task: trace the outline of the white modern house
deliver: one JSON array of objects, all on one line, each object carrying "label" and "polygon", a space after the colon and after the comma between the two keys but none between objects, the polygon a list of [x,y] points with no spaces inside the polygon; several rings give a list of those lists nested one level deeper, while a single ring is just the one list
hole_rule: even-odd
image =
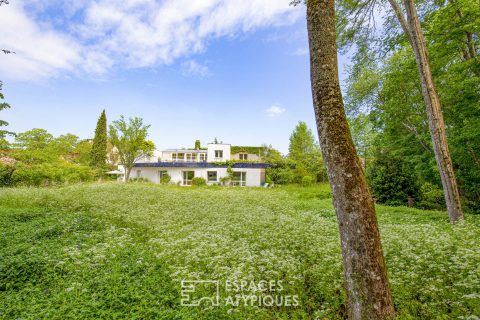
[{"label": "white modern house", "polygon": [[265,181],[265,169],[268,165],[261,162],[261,147],[251,147],[231,146],[230,144],[216,143],[207,144],[207,148],[189,149],[170,149],[158,152],[152,157],[146,158],[137,162],[132,169],[131,178],[143,178],[155,183],[160,183],[163,175],[168,174],[171,178],[170,182],[179,185],[191,185],[193,177],[200,177],[205,179],[209,185],[216,184],[222,184],[222,178],[229,176],[227,160],[233,172],[233,179],[229,182],[231,185],[256,187],[264,185]]}]

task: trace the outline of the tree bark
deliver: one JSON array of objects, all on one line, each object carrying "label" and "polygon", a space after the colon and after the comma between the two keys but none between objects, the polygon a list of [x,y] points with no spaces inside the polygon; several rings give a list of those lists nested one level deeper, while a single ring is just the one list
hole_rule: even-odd
[{"label": "tree bark", "polygon": [[373,200],[368,188],[363,170],[355,149],[347,121],[340,89],[338,74],[336,43],[334,0],[308,0],[307,5],[307,19],[310,53],[312,93],[318,131],[324,161],[332,190],[333,202],[337,216],[341,240],[345,282],[347,294],[347,311],[349,319],[393,319],[394,310],[380,238]]},{"label": "tree bark", "polygon": [[463,212],[461,206],[460,197],[452,162],[448,146],[444,122],[439,98],[434,83],[429,63],[428,54],[424,37],[413,0],[404,0],[404,4],[406,9],[407,21],[411,43],[415,56],[419,73],[423,96],[425,103],[430,132],[432,139],[434,152],[442,183],[449,217],[452,224],[457,222],[463,220]]}]

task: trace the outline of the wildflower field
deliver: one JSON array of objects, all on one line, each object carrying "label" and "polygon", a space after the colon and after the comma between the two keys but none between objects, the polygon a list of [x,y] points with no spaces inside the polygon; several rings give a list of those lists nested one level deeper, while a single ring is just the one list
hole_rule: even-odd
[{"label": "wildflower field", "polygon": [[[16,188],[0,189],[0,319],[330,319],[342,319],[345,315],[341,257],[337,224],[327,186],[278,188],[274,189],[204,187],[185,188],[137,184],[87,184],[55,188]],[[398,319],[478,319],[480,315],[480,216],[468,216],[465,225],[450,226],[446,212],[377,206],[380,229]],[[262,280],[282,282],[281,294],[298,296],[297,306],[235,305],[220,303],[217,307],[207,303],[196,307],[182,305],[181,280],[207,280],[257,283]],[[201,287],[197,293],[211,296],[216,290]],[[218,293],[222,300],[231,293],[221,285]]]}]

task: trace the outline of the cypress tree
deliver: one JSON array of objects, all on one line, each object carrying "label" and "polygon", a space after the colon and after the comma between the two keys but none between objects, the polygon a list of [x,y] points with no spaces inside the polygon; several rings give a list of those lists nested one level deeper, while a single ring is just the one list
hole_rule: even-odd
[{"label": "cypress tree", "polygon": [[94,139],[93,140],[92,148],[90,154],[90,164],[92,167],[100,169],[105,167],[105,163],[107,156],[107,121],[106,117],[105,110],[103,110],[97,122]]}]

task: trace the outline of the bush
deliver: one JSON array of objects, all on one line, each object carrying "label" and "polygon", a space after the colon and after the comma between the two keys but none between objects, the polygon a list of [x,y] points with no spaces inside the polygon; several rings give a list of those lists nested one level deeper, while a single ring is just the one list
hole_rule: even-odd
[{"label": "bush", "polygon": [[379,203],[395,206],[407,204],[407,198],[412,196],[415,200],[419,198],[419,190],[416,177],[413,173],[414,171],[406,161],[399,157],[395,157],[385,152],[380,152],[377,155],[368,173],[368,181],[374,195]]},{"label": "bush", "polygon": [[151,183],[151,181],[146,178],[140,177],[136,178],[133,178],[129,179],[129,182],[138,183]]},{"label": "bush", "polygon": [[440,210],[445,209],[445,200],[443,190],[436,185],[426,182],[420,188],[420,200],[416,205],[418,208],[432,210]]},{"label": "bush", "polygon": [[307,175],[308,176],[303,176],[302,180],[301,181],[302,186],[306,186],[304,187],[311,186],[313,183],[313,179],[312,177]]},{"label": "bush", "polygon": [[165,173],[166,174],[163,174],[160,180],[160,183],[164,185],[169,184],[171,180],[171,176]]},{"label": "bush", "polygon": [[14,165],[6,165],[0,162],[0,187],[4,187],[11,186],[13,183],[12,176],[15,169]]},{"label": "bush", "polygon": [[89,167],[80,165],[58,162],[60,163],[48,163],[29,165],[22,163],[17,163],[15,170],[12,175],[12,182],[17,185],[36,186],[46,186],[55,184],[85,182],[93,180],[94,176],[94,172]]},{"label": "bush", "polygon": [[195,177],[193,178],[192,179],[192,185],[195,186],[202,186],[206,185],[206,180],[203,178],[199,177]]}]

